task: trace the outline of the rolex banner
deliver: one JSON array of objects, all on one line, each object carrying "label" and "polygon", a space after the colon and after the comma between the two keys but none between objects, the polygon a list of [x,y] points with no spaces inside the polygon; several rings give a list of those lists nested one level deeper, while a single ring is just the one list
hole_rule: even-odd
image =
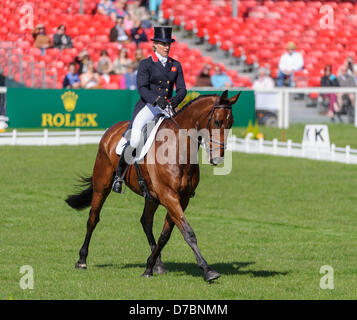
[{"label": "rolex banner", "polygon": [[16,128],[106,128],[118,121],[126,120],[131,118],[133,108],[139,96],[134,93],[126,90],[69,90],[9,88],[7,92],[7,115],[9,118],[9,128]]},{"label": "rolex banner", "polygon": [[[119,121],[127,120],[131,119],[135,104],[139,98],[138,92],[129,90],[87,90],[89,89],[71,90],[41,89],[17,88],[8,88],[7,93],[7,115],[9,119],[8,123],[10,128],[78,128],[91,129],[96,128],[100,129],[107,128]],[[234,126],[247,126],[250,119],[254,123],[255,116],[254,103],[254,95],[253,91],[244,91],[239,100],[233,109],[234,119]],[[221,93],[217,91],[210,92],[201,92],[201,94]],[[237,91],[230,91],[229,96],[236,95]]]}]

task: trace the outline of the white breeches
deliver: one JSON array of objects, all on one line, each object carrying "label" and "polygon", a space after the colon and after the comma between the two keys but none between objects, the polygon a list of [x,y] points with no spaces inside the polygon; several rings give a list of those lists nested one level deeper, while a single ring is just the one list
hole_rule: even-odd
[{"label": "white breeches", "polygon": [[140,111],[136,116],[133,122],[131,132],[130,144],[132,148],[136,148],[139,146],[141,137],[141,131],[142,129],[148,122],[153,121],[156,116],[160,114],[163,114],[163,110],[161,109],[157,106],[153,106],[150,104],[146,104]]}]

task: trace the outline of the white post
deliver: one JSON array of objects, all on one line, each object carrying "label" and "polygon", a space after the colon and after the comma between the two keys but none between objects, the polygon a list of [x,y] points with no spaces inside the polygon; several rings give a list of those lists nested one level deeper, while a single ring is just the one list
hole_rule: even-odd
[{"label": "white post", "polygon": [[75,141],[76,145],[79,145],[80,143],[80,128],[76,128],[75,133]]},{"label": "white post", "polygon": [[288,150],[287,149],[288,156],[291,156],[292,154],[292,140],[288,140],[287,143],[287,148]]},{"label": "white post", "polygon": [[265,139],[261,138],[259,140],[259,152],[262,153],[263,153],[263,146],[264,140]]},{"label": "white post", "polygon": [[15,128],[12,133],[12,145],[16,145],[17,131]]},{"label": "white post", "polygon": [[284,117],[283,113],[284,107],[284,103],[283,92],[280,90],[278,93],[280,102],[278,106],[278,126],[279,128],[283,128],[283,121]]},{"label": "white post", "polygon": [[345,159],[347,164],[351,163],[350,162],[350,147],[348,144],[346,147],[346,159]]},{"label": "white post", "polygon": [[249,139],[250,140],[248,136],[245,138],[245,152],[248,153],[249,153],[249,141],[250,143]]},{"label": "white post", "polygon": [[335,152],[336,146],[337,145],[333,144],[331,146],[331,155],[330,153],[331,157],[331,161],[333,161],[334,163],[335,159]]},{"label": "white post", "polygon": [[275,137],[273,140],[273,154],[276,155],[277,153],[277,149],[278,141]]},{"label": "white post", "polygon": [[289,92],[284,90],[284,94],[283,92],[284,98],[284,113],[283,111],[284,117],[284,128],[289,128],[289,108]]},{"label": "white post", "polygon": [[44,145],[48,145],[48,129],[44,129]]}]

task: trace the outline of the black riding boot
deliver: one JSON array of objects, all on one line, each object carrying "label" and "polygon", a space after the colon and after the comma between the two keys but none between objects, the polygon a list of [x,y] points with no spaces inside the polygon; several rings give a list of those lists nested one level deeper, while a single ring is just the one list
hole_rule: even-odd
[{"label": "black riding boot", "polygon": [[113,192],[122,193],[122,186],[124,177],[122,177],[123,173],[125,170],[128,164],[126,161],[124,154],[127,152],[127,156],[130,160],[133,156],[133,151],[136,150],[132,148],[128,142],[126,146],[124,148],[120,157],[118,166],[114,180],[112,187]]}]

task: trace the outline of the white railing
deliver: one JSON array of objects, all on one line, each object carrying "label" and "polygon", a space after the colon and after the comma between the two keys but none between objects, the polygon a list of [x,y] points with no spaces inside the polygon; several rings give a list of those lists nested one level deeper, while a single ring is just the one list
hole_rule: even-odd
[{"label": "white railing", "polygon": [[234,135],[228,139],[228,150],[239,152],[258,154],[267,154],[271,155],[302,158],[335,162],[339,162],[349,164],[357,164],[357,149],[351,149],[349,145],[344,148],[337,147],[333,143],[330,148],[308,147],[301,143],[297,143],[290,140],[286,142],[282,142],[275,139],[271,141],[246,139],[238,138]]},{"label": "white railing", "polygon": [[44,129],[43,131],[31,132],[18,132],[16,129],[11,132],[0,133],[0,145],[40,145],[44,146],[55,145],[69,145],[92,144],[97,144],[100,140],[105,131],[87,131],[81,130],[78,128],[73,131],[48,131],[48,129]]},{"label": "white railing", "polygon": [[[234,135],[228,139],[227,149],[236,152],[240,152],[256,154],[266,154],[278,156],[294,157],[345,163],[350,164],[357,164],[357,150],[347,146],[343,148],[337,147],[333,144],[328,148],[309,147],[292,141],[282,142],[275,139],[268,141],[262,139],[258,140],[246,139],[239,138]],[[45,128],[43,131],[31,132],[20,132],[13,130],[12,132],[0,133],[0,145],[28,145],[26,146],[35,145],[40,146],[98,144],[105,131],[85,131],[78,128],[73,131],[49,131]]]}]

